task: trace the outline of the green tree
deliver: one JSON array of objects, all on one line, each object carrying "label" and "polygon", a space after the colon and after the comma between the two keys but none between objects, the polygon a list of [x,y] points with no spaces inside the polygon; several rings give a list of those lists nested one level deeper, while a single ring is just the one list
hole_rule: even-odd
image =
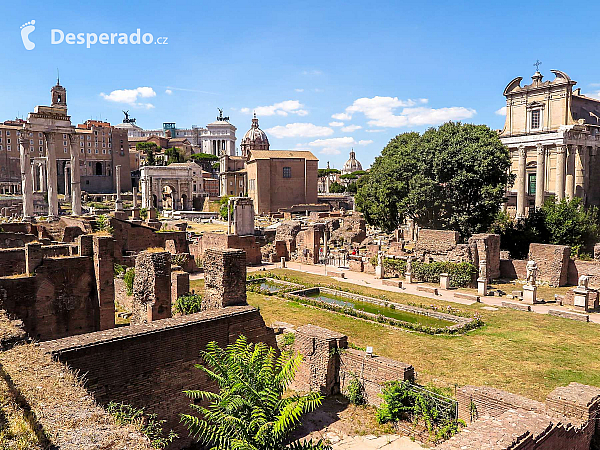
[{"label": "green tree", "polygon": [[334,182],[330,184],[329,188],[329,192],[332,193],[344,193],[346,189],[345,188],[342,184],[335,182]]},{"label": "green tree", "polygon": [[289,435],[300,422],[302,415],[315,409],[321,405],[323,396],[315,392],[304,395],[294,394],[283,398],[283,394],[293,380],[297,368],[301,361],[301,356],[285,354],[278,356],[275,350],[263,343],[251,344],[243,335],[223,350],[216,342],[208,343],[206,351],[200,352],[205,364],[196,366],[220,386],[218,392],[194,390],[184,392],[192,399],[208,402],[208,406],[201,406],[194,403],[190,405],[200,416],[182,414],[181,420],[187,427],[191,436],[209,448],[219,450],[239,449],[250,450],[321,449],[325,447],[322,441],[311,445],[289,444]]},{"label": "green tree", "polygon": [[227,221],[228,219],[228,213],[232,212],[233,210],[233,205],[229,205],[229,196],[222,196],[219,201],[220,208],[219,209],[219,214],[223,220]]},{"label": "green tree", "polygon": [[337,174],[341,173],[340,170],[331,168],[319,168],[318,171],[318,176],[321,177],[331,174]]},{"label": "green tree", "polygon": [[507,174],[510,166],[510,156],[507,148],[502,145],[496,132],[484,125],[463,124],[459,122],[448,122],[437,128],[431,128],[421,135],[415,132],[401,134],[392,139],[372,165],[371,170],[357,181],[356,205],[369,223],[390,231],[398,227],[407,217],[412,218],[422,227],[457,230],[464,237],[487,230],[491,224],[503,200],[506,187],[513,179]]},{"label": "green tree", "polygon": [[355,194],[357,193],[357,184],[356,182],[352,182],[347,185],[346,190],[348,193]]},{"label": "green tree", "polygon": [[174,163],[178,163],[185,162],[185,157],[182,153],[180,148],[175,147],[171,147],[173,148],[169,148],[165,149],[164,153],[167,158],[167,165]]}]

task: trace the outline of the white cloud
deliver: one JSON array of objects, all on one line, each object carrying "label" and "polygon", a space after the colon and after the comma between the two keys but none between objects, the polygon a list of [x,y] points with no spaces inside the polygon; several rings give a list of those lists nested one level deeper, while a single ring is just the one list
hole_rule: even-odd
[{"label": "white cloud", "polygon": [[[384,97],[376,96],[372,98],[362,98],[355,100],[353,104],[345,109],[345,113],[337,114],[331,117],[338,118],[345,114],[346,120],[350,120],[353,114],[361,112],[369,119],[368,123],[370,126],[387,127],[398,127],[428,125],[436,125],[451,120],[460,120],[473,117],[477,112],[473,109],[462,107],[448,107],[436,109],[420,106],[428,103],[428,99],[416,99],[400,100],[396,97]],[[395,112],[398,108],[402,108],[397,115]]]},{"label": "white cloud", "polygon": [[352,132],[363,128],[359,125],[349,125],[342,128],[341,127],[341,131],[346,132]]},{"label": "white cloud", "polygon": [[[274,116],[272,115],[287,116],[290,114],[295,114],[299,116],[307,116],[309,112],[302,108],[305,106],[297,100],[287,100],[268,106],[257,106],[253,111],[259,116]],[[243,108],[239,111],[243,113],[249,113],[251,112],[250,108]]]},{"label": "white cloud", "polygon": [[267,133],[272,135],[277,138],[302,137],[317,137],[328,136],[334,133],[334,130],[328,127],[318,126],[311,123],[291,123],[284,126],[276,126],[266,130]]},{"label": "white cloud", "polygon": [[504,106],[495,111],[495,114],[502,116],[506,116],[507,107],[505,106]]},{"label": "white cloud", "polygon": [[173,91],[170,89],[166,89],[165,92],[167,95],[171,95]]},{"label": "white cloud", "polygon": [[295,91],[298,92],[304,92],[304,89],[296,88]]},{"label": "white cloud", "polygon": [[316,93],[320,93],[325,91],[324,90],[319,88],[315,88],[312,90]]},{"label": "white cloud", "polygon": [[319,70],[314,69],[312,70],[304,70],[302,73],[302,75],[310,75],[314,76],[316,75],[320,75],[323,73]]},{"label": "white cloud", "polygon": [[338,114],[334,114],[331,116],[333,119],[340,120],[349,120],[351,119],[351,115],[350,114],[342,113],[336,113]]},{"label": "white cloud", "polygon": [[104,93],[99,94],[106,100],[118,103],[125,103],[134,106],[143,107],[148,109],[155,108],[151,103],[138,103],[138,98],[150,98],[156,96],[156,92],[150,87],[139,87],[134,89],[123,89],[111,91],[108,95]]},{"label": "white cloud", "polygon": [[589,93],[583,94],[584,96],[596,99],[600,99],[600,90],[597,91]]},{"label": "white cloud", "polygon": [[373,143],[373,140],[359,140],[358,143],[358,145],[365,146],[370,144]]},{"label": "white cloud", "polygon": [[373,133],[377,133],[384,132],[387,130],[381,129],[368,129],[363,131],[366,131],[364,132]]},{"label": "white cloud", "polygon": [[320,139],[313,141],[308,144],[311,147],[321,147],[320,153],[330,155],[336,155],[341,153],[341,148],[346,148],[356,143],[353,137],[337,137],[339,138]]},{"label": "white cloud", "polygon": [[343,122],[334,121],[329,123],[329,126],[336,127],[340,127],[344,126],[344,122]]}]

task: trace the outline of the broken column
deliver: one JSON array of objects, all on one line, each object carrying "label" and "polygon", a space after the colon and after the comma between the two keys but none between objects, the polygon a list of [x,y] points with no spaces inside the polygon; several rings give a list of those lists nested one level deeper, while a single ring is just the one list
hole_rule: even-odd
[{"label": "broken column", "polygon": [[405,278],[406,283],[411,284],[412,282],[412,257],[408,255],[406,262],[406,268],[404,276]]},{"label": "broken column", "polygon": [[132,190],[132,208],[137,208],[137,201],[138,189],[135,187],[133,187]]},{"label": "broken column", "polygon": [[573,306],[583,308],[586,313],[589,309],[589,299],[590,295],[589,282],[590,277],[586,275],[579,276],[578,285],[573,291],[574,296],[573,299]]},{"label": "broken column", "polygon": [[20,136],[19,141],[20,156],[21,178],[23,205],[23,212],[24,220],[31,220],[33,216],[33,189],[30,165],[30,158],[28,149],[25,146],[26,139]]},{"label": "broken column", "polygon": [[[93,236],[93,242],[92,247],[96,282],[97,294],[99,306],[99,330],[103,330],[110,329],[115,327],[115,308],[114,299],[115,295],[114,284],[114,239],[110,236]],[[89,250],[89,240],[88,236],[81,236],[80,245],[83,257]]]},{"label": "broken column", "polygon": [[131,320],[131,324],[140,324],[171,317],[171,270],[170,253],[165,251],[159,252],[154,252],[144,251],[137,256],[135,264],[135,276],[133,290],[133,299],[132,306],[133,310]]},{"label": "broken column", "polygon": [[487,263],[485,259],[480,259],[479,266],[479,276],[477,280],[478,290],[478,294],[481,296],[486,296],[487,294],[488,283],[487,268]]},{"label": "broken column", "polygon": [[70,171],[71,195],[72,215],[78,216],[82,214],[81,205],[81,197],[80,168],[79,155],[80,151],[77,145],[78,143],[73,136],[69,133],[70,151]]},{"label": "broken column", "polygon": [[233,225],[231,233],[237,235],[241,236],[254,234],[254,213],[253,200],[248,197],[241,197],[233,199],[232,224]]},{"label": "broken column", "polygon": [[444,290],[448,290],[450,287],[450,278],[448,273],[440,273],[440,288]]},{"label": "broken column", "polygon": [[205,295],[202,302],[202,310],[211,310],[223,308],[228,306],[241,305],[247,304],[246,299],[246,255],[243,250],[235,249],[207,249],[204,254],[205,291]]},{"label": "broken column", "polygon": [[115,206],[115,210],[118,211],[122,211],[123,209],[123,204],[121,198],[121,165],[117,165],[115,166],[116,188],[116,194],[117,194]]},{"label": "broken column", "polygon": [[66,202],[70,202],[70,192],[69,194],[70,186],[70,178],[69,174],[70,170],[68,165],[64,165],[64,198]]}]

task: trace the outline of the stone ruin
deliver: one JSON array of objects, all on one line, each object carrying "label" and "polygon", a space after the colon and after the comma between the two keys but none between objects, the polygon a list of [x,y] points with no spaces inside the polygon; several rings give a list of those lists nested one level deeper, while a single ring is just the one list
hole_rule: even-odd
[{"label": "stone ruin", "polygon": [[241,305],[246,304],[246,259],[243,251],[236,249],[208,249],[205,254],[205,292],[202,304],[202,310],[211,310],[223,308],[229,306]]},{"label": "stone ruin", "polygon": [[131,324],[141,324],[171,317],[171,257],[169,252],[152,252],[144,251],[136,258],[135,269],[135,276],[133,288],[133,299],[132,304],[133,312],[131,319]]}]

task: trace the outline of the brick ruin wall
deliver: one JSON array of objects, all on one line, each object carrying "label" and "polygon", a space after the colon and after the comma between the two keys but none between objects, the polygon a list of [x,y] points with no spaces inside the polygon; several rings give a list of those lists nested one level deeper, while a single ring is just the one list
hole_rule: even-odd
[{"label": "brick ruin wall", "polygon": [[[24,258],[19,264],[20,277],[0,277],[0,308],[23,321],[26,330],[30,336],[38,340],[47,340],[114,327],[113,266],[111,247],[100,249],[94,252],[88,247],[83,256],[45,257],[44,247],[34,244],[29,244],[29,248],[38,249],[37,254],[32,252],[31,261],[34,276],[25,274],[25,251],[21,249]],[[94,246],[110,244],[113,239],[101,237],[94,237]],[[87,236],[91,242],[93,236]]]},{"label": "brick ruin wall", "polygon": [[496,234],[481,233],[470,236],[468,243],[471,253],[471,262],[478,268],[481,260],[484,259],[486,262],[487,277],[491,279],[495,279],[499,278],[501,274],[500,267],[500,236]]},{"label": "brick ruin wall", "polygon": [[115,240],[115,262],[128,265],[133,267],[134,262],[130,257],[149,248],[155,248],[155,247],[168,249],[172,254],[189,253],[187,238],[187,233],[184,231],[173,231],[159,232],[147,226],[113,218],[111,221],[111,227],[113,227],[113,236]]},{"label": "brick ruin wall", "polygon": [[135,275],[133,287],[132,311],[131,324],[140,324],[171,317],[171,255],[167,252],[151,252],[143,251],[137,256],[135,264]]},{"label": "brick ruin wall", "polygon": [[294,352],[299,352],[304,358],[296,374],[293,386],[296,390],[305,391],[317,391],[325,395],[333,395],[346,390],[348,385],[354,378],[358,379],[363,387],[367,403],[371,405],[379,405],[382,400],[379,395],[382,391],[383,384],[389,381],[400,380],[415,380],[414,366],[380,356],[367,356],[366,352],[348,348],[347,336],[337,332],[313,325],[305,325],[297,329],[294,342]]},{"label": "brick ruin wall", "polygon": [[548,395],[545,402],[540,402],[490,387],[465,386],[458,389],[456,395],[459,406],[459,417],[469,424],[468,429],[435,448],[439,450],[457,450],[467,448],[487,448],[529,450],[557,450],[561,449],[580,450],[589,450],[592,439],[598,436],[597,420],[600,407],[600,388],[576,383],[572,383],[567,386],[557,388]]},{"label": "brick ruin wall", "polygon": [[248,265],[259,265],[262,259],[261,250],[261,243],[259,238],[251,235],[247,236],[228,235],[223,233],[217,233],[205,232],[195,243],[189,244],[189,250],[195,261],[203,261],[206,249],[238,249],[246,252],[246,261]]},{"label": "brick ruin wall", "polygon": [[535,261],[538,267],[538,279],[554,287],[562,286],[567,284],[567,280],[570,251],[569,246],[531,243],[529,249],[529,253],[528,258]]},{"label": "brick ruin wall", "polygon": [[460,236],[458,232],[454,231],[427,229],[419,229],[418,239],[415,245],[415,250],[419,252],[433,253],[435,254],[446,253],[454,250],[460,241]]},{"label": "brick ruin wall", "polygon": [[179,422],[179,413],[193,413],[189,406],[192,401],[182,391],[186,389],[213,390],[215,386],[202,371],[193,366],[200,363],[199,351],[205,349],[208,342],[216,341],[222,348],[232,342],[242,333],[252,342],[264,342],[271,346],[276,347],[273,331],[266,327],[258,310],[249,306],[236,306],[227,308],[167,319],[140,325],[134,325],[42,343],[40,347],[82,374],[86,374],[86,385],[101,404],[115,401],[146,408],[148,413],[156,413],[160,419],[166,419],[165,429],[174,429],[181,437],[172,448],[177,449],[189,444],[187,429]]}]

